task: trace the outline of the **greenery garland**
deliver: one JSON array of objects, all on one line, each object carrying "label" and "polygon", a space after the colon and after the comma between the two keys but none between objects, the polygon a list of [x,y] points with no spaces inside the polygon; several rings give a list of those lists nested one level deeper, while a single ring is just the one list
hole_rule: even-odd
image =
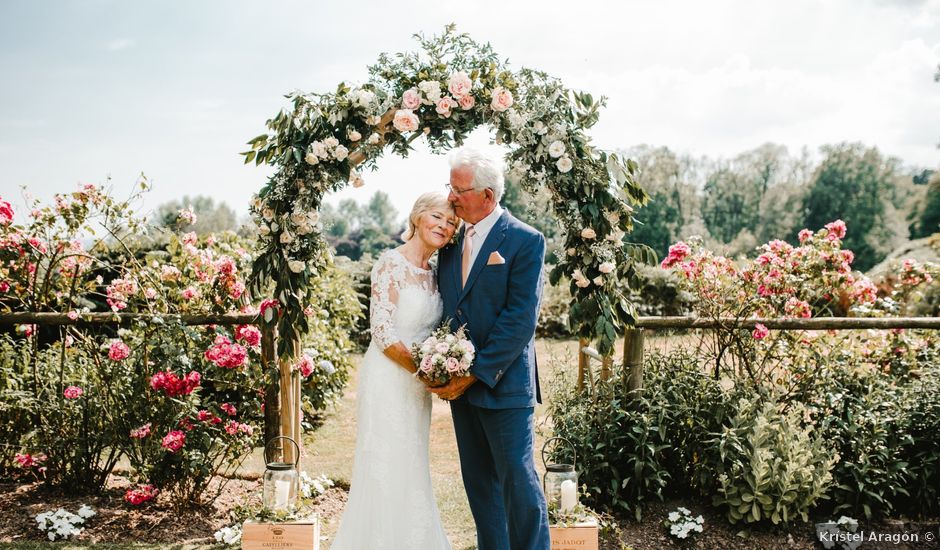
[{"label": "greenery garland", "polygon": [[266,122],[269,132],[250,139],[244,162],[275,164],[278,168],[252,202],[251,211],[261,236],[249,283],[253,292],[260,295],[273,279],[277,304],[264,312],[269,323],[278,320],[280,356],[287,358],[295,349],[289,344],[309,330],[304,311],[311,278],[332,259],[322,235],[318,211],[324,194],[350,184],[361,187],[363,169],[373,169],[386,148],[406,158],[413,140],[423,135],[434,153],[461,145],[468,133],[484,123],[496,130],[496,142],[514,146],[506,158],[510,179],[529,191],[545,185],[551,192],[554,211],[567,233],[564,255],[550,275],[554,285],[564,276],[571,278],[572,307],[570,321],[578,336],[597,339],[601,354],[611,354],[618,333],[636,320],[635,306],[629,300],[628,286],[636,283],[636,262],[655,263],[655,253],[648,247],[622,240],[633,229],[633,206],[645,204],[649,197],[636,181],[636,163],[593,148],[585,131],[596,123],[605,99],[570,91],[557,79],[534,69],[509,70],[488,44],[482,45],[449,25],[439,37],[415,36],[421,47],[418,53],[382,54],[369,71],[369,81],[354,88],[342,82],[334,92],[322,94],[293,93],[287,96],[294,105]]}]

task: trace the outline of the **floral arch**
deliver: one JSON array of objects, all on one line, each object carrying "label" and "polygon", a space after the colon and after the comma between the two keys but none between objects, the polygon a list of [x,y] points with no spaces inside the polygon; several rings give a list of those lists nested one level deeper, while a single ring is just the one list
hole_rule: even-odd
[{"label": "floral arch", "polygon": [[529,191],[541,185],[549,188],[555,213],[566,231],[565,253],[550,275],[554,284],[563,276],[571,278],[571,325],[579,336],[597,340],[600,353],[610,355],[618,333],[635,321],[635,308],[626,292],[636,275],[636,262],[655,263],[655,255],[648,247],[622,241],[633,227],[633,206],[646,203],[648,196],[635,180],[636,163],[594,148],[586,132],[597,120],[605,99],[570,91],[557,79],[534,69],[509,70],[488,44],[483,46],[449,25],[441,35],[428,38],[416,34],[420,51],[382,56],[369,68],[370,80],[357,88],[341,83],[335,91],[321,94],[295,93],[288,96],[294,105],[266,122],[270,132],[251,139],[245,162],[274,164],[278,168],[251,203],[251,211],[261,234],[249,286],[259,294],[273,281],[275,299],[262,306],[266,321],[278,320],[279,354],[283,361],[297,353],[299,337],[307,332],[305,292],[310,279],[331,257],[320,232],[318,211],[324,194],[349,184],[362,186],[362,170],[373,169],[386,149],[407,157],[413,141],[423,135],[434,153],[460,145],[469,133],[482,124],[495,129],[497,142],[514,146],[505,161],[511,177]]}]

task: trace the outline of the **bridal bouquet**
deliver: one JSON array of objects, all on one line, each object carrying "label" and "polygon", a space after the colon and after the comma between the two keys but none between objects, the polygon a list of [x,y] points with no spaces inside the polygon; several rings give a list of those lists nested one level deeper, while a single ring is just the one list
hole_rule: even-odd
[{"label": "bridal bouquet", "polygon": [[427,381],[433,386],[445,385],[452,377],[468,375],[475,353],[474,346],[465,333],[465,326],[461,326],[456,332],[452,333],[448,323],[446,322],[436,330],[422,343],[413,345],[413,354],[417,361],[418,365],[416,376]]}]

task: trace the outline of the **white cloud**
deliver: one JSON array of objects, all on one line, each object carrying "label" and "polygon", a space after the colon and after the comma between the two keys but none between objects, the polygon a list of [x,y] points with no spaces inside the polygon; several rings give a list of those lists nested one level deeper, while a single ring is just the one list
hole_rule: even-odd
[{"label": "white cloud", "polygon": [[127,49],[132,47],[136,45],[136,41],[132,39],[124,38],[117,38],[107,43],[107,49],[110,51],[119,51]]}]

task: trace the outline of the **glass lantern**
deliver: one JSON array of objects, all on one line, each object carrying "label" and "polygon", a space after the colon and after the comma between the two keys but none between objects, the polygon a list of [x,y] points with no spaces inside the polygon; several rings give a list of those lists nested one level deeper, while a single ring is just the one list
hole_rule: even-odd
[{"label": "glass lantern", "polygon": [[[542,457],[546,471],[543,477],[543,488],[548,506],[550,510],[555,510],[563,514],[572,512],[578,504],[578,478],[576,470],[576,453],[575,448],[568,439],[560,437],[553,437],[543,444]],[[571,449],[573,459],[572,464],[556,463],[549,464],[546,460],[546,449],[550,443],[557,440],[563,442]]]},{"label": "glass lantern", "polygon": [[[262,500],[265,508],[275,511],[286,511],[295,507],[299,488],[299,474],[298,470],[300,451],[298,444],[291,438],[284,436],[280,436],[271,439],[265,446],[266,469],[264,473]],[[295,450],[295,459],[293,463],[283,461],[279,462],[268,460],[268,453],[271,443],[283,438],[293,443]]]}]

